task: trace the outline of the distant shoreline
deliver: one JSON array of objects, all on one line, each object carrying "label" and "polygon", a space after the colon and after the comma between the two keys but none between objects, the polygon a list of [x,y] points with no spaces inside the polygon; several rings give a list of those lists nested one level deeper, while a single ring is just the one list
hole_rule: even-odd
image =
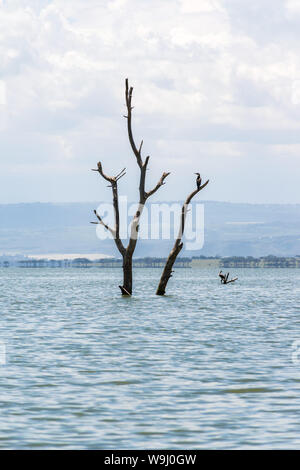
[{"label": "distant shoreline", "polygon": [[[270,255],[265,257],[255,258],[250,256],[246,257],[207,257],[177,258],[176,265],[177,268],[226,268],[300,268],[300,256],[290,257],[279,257]],[[111,268],[122,268],[122,260],[114,258],[100,258],[96,255],[91,259],[86,256],[82,255],[75,258],[71,257],[67,258],[68,255],[63,255],[65,258],[58,257],[51,259],[49,254],[49,258],[39,258],[35,257],[13,261],[0,261],[0,267],[7,268],[13,266],[23,268]],[[166,258],[158,258],[146,257],[144,258],[137,258],[133,260],[133,268],[163,268]]]}]

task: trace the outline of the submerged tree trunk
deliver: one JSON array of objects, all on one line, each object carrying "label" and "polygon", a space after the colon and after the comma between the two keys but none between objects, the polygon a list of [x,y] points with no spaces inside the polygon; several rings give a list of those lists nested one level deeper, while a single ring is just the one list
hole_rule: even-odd
[{"label": "submerged tree trunk", "polygon": [[179,243],[178,246],[176,243],[171,251],[167,260],[162,274],[160,280],[156,293],[156,295],[164,295],[165,293],[167,284],[169,280],[172,276],[173,269],[172,269],[177,257],[181,250],[183,246],[183,243]]},{"label": "submerged tree trunk", "polygon": [[119,286],[123,295],[132,295],[132,256],[127,256],[125,255],[123,259],[123,285]]},{"label": "submerged tree trunk", "polygon": [[208,184],[209,180],[208,180],[201,186],[200,186],[188,196],[185,202],[182,207],[181,216],[180,226],[178,236],[170,253],[168,257],[162,274],[159,283],[156,293],[156,295],[164,295],[166,291],[166,287],[169,280],[172,277],[173,267],[177,257],[183,247],[182,237],[184,233],[185,223],[187,211],[188,206],[194,196],[204,188]]}]

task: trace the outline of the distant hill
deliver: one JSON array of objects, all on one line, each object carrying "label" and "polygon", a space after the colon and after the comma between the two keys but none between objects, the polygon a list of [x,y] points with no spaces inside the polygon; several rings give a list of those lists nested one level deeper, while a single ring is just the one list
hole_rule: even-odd
[{"label": "distant hill", "polygon": [[[194,256],[198,255],[213,256],[265,256],[271,254],[278,256],[292,256],[300,254],[300,205],[272,205],[244,204],[208,201],[204,202],[205,212],[205,240],[204,247],[200,250],[194,251],[182,250],[182,256]],[[0,253],[10,254],[14,253],[25,254],[78,253],[97,253],[118,256],[113,240],[99,240],[96,236],[95,227],[89,223],[94,219],[92,211],[99,203],[62,203],[58,204],[46,203],[16,204],[0,205]],[[141,240],[135,253],[137,257],[152,256],[158,257],[166,256],[173,241],[159,240]]]}]

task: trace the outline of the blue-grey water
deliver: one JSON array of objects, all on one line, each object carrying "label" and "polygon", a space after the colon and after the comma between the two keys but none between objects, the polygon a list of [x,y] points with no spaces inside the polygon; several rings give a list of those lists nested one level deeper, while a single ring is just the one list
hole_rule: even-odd
[{"label": "blue-grey water", "polygon": [[118,269],[0,269],[0,344],[1,348],[0,382],[0,448],[9,449],[177,449],[300,448],[300,269],[237,269],[232,272],[240,277],[237,283],[224,286],[219,283],[216,270],[196,269],[177,269],[168,287],[168,297],[155,297],[154,290],[161,270],[139,269],[135,270],[135,297],[123,299],[118,291],[120,273]]}]

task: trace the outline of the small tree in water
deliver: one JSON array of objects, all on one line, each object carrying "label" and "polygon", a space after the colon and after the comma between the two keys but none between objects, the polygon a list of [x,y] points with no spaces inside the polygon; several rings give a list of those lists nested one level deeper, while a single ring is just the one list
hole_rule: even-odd
[{"label": "small tree in water", "polygon": [[182,207],[180,221],[179,232],[172,249],[170,252],[165,264],[163,272],[160,279],[159,284],[157,288],[156,295],[164,295],[166,291],[167,284],[169,280],[172,276],[174,263],[175,263],[176,259],[183,247],[182,237],[183,237],[185,226],[186,217],[189,205],[194,196],[207,186],[209,179],[203,185],[201,179],[199,172],[198,175],[199,175],[196,181],[197,183],[197,187],[187,198]]},{"label": "small tree in water", "polygon": [[123,295],[132,295],[132,260],[137,241],[140,221],[144,206],[148,198],[154,194],[164,183],[166,178],[170,173],[164,172],[157,184],[152,190],[146,191],[145,188],[146,172],[150,157],[148,155],[143,161],[142,153],[143,140],[138,148],[135,143],[132,131],[132,99],[133,87],[129,87],[127,78],[125,81],[125,95],[127,111],[126,115],[128,135],[130,144],[140,170],[139,187],[139,202],[137,210],[131,222],[130,238],[127,247],[125,247],[120,237],[120,221],[118,195],[118,180],[125,175],[125,168],[115,176],[109,176],[103,172],[102,165],[99,161],[95,170],[107,181],[109,182],[112,189],[115,224],[114,228],[109,227],[102,219],[95,209],[94,212],[98,220],[96,223],[103,225],[112,235],[116,245],[123,259],[123,285],[119,286]]}]

